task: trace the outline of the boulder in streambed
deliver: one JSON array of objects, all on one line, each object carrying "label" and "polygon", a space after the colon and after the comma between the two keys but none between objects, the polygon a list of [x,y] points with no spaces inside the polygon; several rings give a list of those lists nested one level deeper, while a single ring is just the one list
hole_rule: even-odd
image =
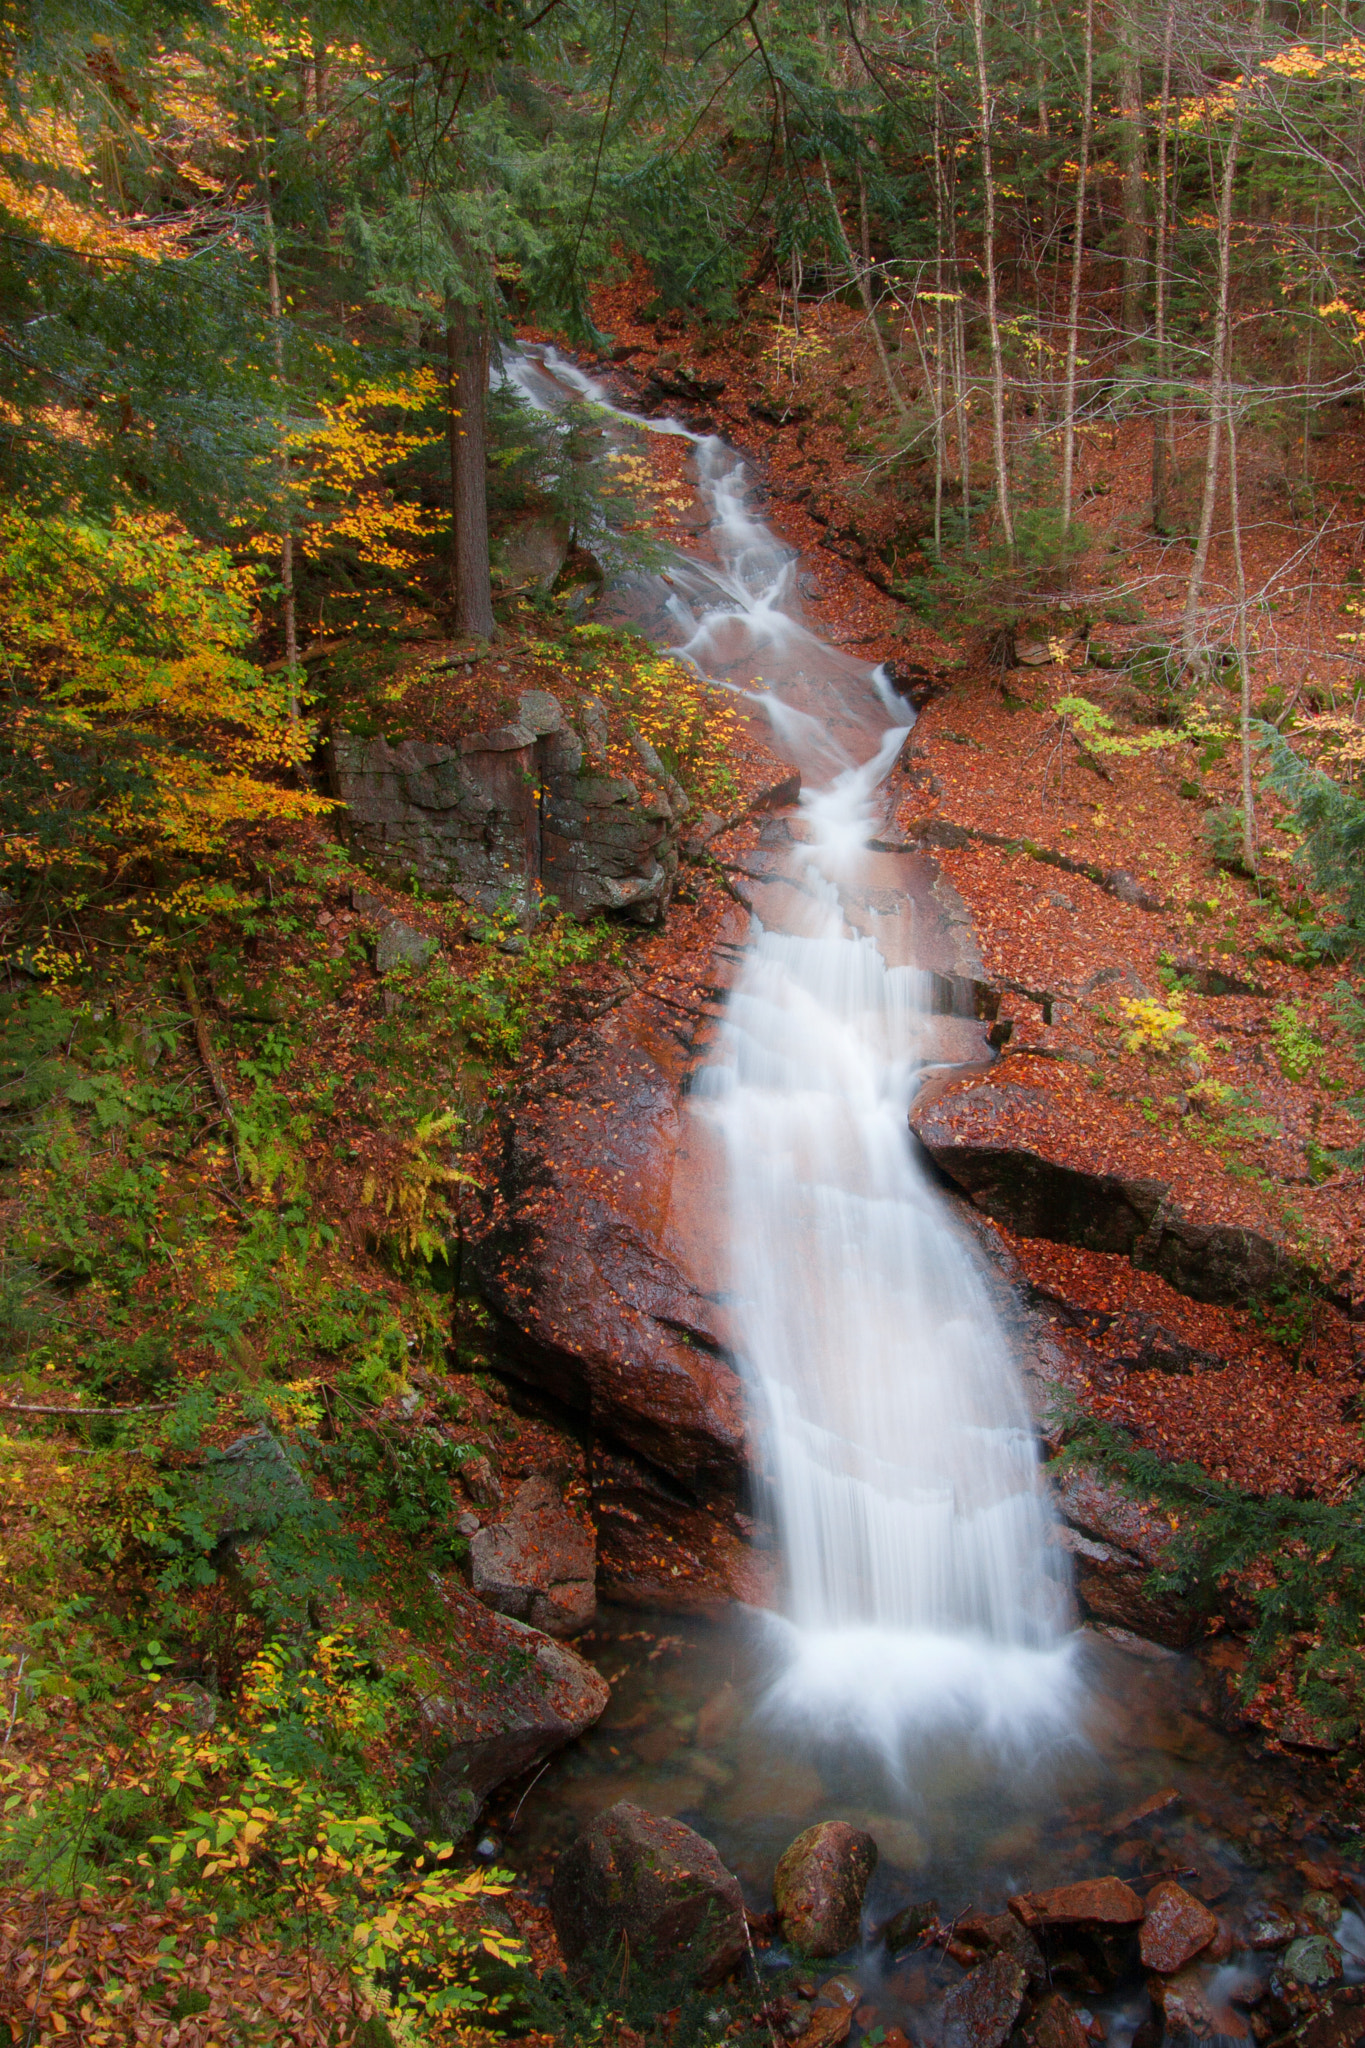
[{"label": "boulder in streambed", "polygon": [[1323,1934],[1299,1937],[1288,1946],[1277,1967],[1276,1976],[1303,1991],[1324,1991],[1339,1980],[1343,1972],[1342,1954],[1335,1941]]},{"label": "boulder in streambed", "polygon": [[1048,1973],[1044,1958],[1036,1941],[1019,1919],[1009,1912],[994,1915],[970,1914],[954,1921],[951,1951],[960,1961],[967,1958],[957,1953],[962,1949],[970,1958],[1005,1954],[1025,1968],[1032,1988],[1036,1991],[1047,1983]]},{"label": "boulder in streambed", "polygon": [[1146,1915],[1140,1931],[1140,1952],[1143,1968],[1165,1975],[1175,1974],[1212,1945],[1218,1933],[1218,1920],[1209,1909],[1172,1879],[1157,1884],[1146,1899]]},{"label": "boulder in streambed", "polygon": [[1164,2048],[1199,2048],[1215,2039],[1226,2044],[1251,2039],[1247,2019],[1215,1994],[1210,1973],[1194,1964],[1170,1977],[1155,1976],[1148,1980],[1148,1990],[1162,2022]]},{"label": "boulder in streambed", "polygon": [[1090,2048],[1090,2036],[1077,2011],[1061,1993],[1053,1992],[1042,1998],[1024,2030],[1031,2048]]},{"label": "boulder in streambed", "polygon": [[1135,1892],[1116,1876],[1108,1876],[1010,1898],[1009,1909],[1034,1935],[1058,1929],[1090,1929],[1106,1931],[1137,1927],[1144,1918],[1144,1905]]},{"label": "boulder in streambed", "polygon": [[511,1619],[490,1613],[461,1589],[461,1597],[447,1593],[448,1603],[460,1606],[460,1684],[447,1692],[433,1690],[424,1697],[421,1709],[433,1758],[428,1800],[438,1827],[453,1840],[470,1830],[495,1787],[527,1771],[595,1723],[610,1702],[610,1689],[597,1670],[567,1645]]},{"label": "boulder in streambed", "polygon": [[707,1987],[719,1983],[737,1967],[747,1952],[748,1938],[740,1887],[709,1842],[682,1823],[622,1801],[598,1815],[559,1859],[551,1892],[551,1910],[562,1951],[571,1970],[610,1957],[621,1948],[655,1972]]},{"label": "boulder in streambed", "polygon": [[975,1968],[963,1982],[955,1986],[944,2001],[942,2032],[943,2048],[1001,2048],[1012,2032],[1023,2004],[1028,1980],[1023,1965],[1002,1954]]},{"label": "boulder in streambed", "polygon": [[844,1822],[830,1820],[807,1829],[792,1842],[777,1863],[773,1885],[778,1922],[787,1941],[805,1954],[818,1957],[832,1956],[852,1946],[859,1938],[863,1898],[878,1859],[877,1845],[871,1835]]},{"label": "boulder in streambed", "polygon": [[546,1474],[534,1474],[522,1483],[504,1514],[480,1528],[470,1541],[471,1584],[478,1598],[496,1611],[523,1620],[553,1636],[572,1636],[591,1626],[596,1612],[594,1541],[590,1523],[570,1512],[555,1481]]},{"label": "boulder in streambed", "polygon": [[1254,1952],[1268,1952],[1287,1947],[1295,1937],[1295,1917],[1286,1906],[1279,1902],[1258,1902],[1247,1909],[1244,1919],[1243,1936],[1246,1946]]}]

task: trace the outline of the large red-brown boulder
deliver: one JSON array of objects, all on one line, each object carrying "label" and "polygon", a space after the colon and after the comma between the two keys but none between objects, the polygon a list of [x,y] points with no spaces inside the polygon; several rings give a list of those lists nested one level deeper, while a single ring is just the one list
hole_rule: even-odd
[{"label": "large red-brown boulder", "polygon": [[1148,1981],[1148,1991],[1162,2019],[1165,2048],[1200,2048],[1216,2039],[1221,2043],[1234,2043],[1251,2039],[1251,2031],[1245,2016],[1215,1996],[1209,1974],[1194,1964],[1169,1977],[1155,1975]]},{"label": "large red-brown boulder", "polygon": [[705,1271],[712,1217],[718,1161],[700,1167],[708,1185],[694,1193],[689,1183],[696,1153],[706,1142],[680,1095],[688,1062],[629,1005],[572,1047],[524,1093],[503,1127],[496,1196],[478,1260],[482,1288],[500,1323],[500,1358],[507,1368],[684,1486],[693,1498],[714,1493],[733,1501],[746,1458],[745,1408],[740,1381],[730,1361],[719,1281]]},{"label": "large red-brown boulder", "polygon": [[952,1989],[943,2003],[942,2038],[945,2048],[1001,2048],[1010,2035],[1021,2010],[1027,1986],[1027,1973],[1022,1965],[1003,1954],[973,1969],[966,1980]]},{"label": "large red-brown boulder", "polygon": [[600,1674],[568,1645],[488,1610],[462,1589],[444,1588],[444,1597],[451,1614],[451,1632],[459,1648],[458,1675],[447,1690],[423,1685],[421,1709],[432,1761],[429,1795],[433,1816],[443,1833],[455,1839],[472,1827],[488,1796],[497,1786],[526,1771],[596,1723],[610,1702],[610,1688]]},{"label": "large red-brown boulder", "polygon": [[596,1611],[595,1548],[591,1523],[567,1509],[558,1485],[547,1475],[535,1474],[522,1483],[504,1515],[480,1528],[470,1540],[471,1585],[484,1604],[556,1636],[572,1636],[591,1626]]},{"label": "large red-brown boulder", "polygon": [[807,1956],[832,1957],[855,1944],[859,1937],[864,1894],[879,1857],[873,1836],[844,1822],[830,1820],[806,1829],[786,1848],[774,1871],[773,1890],[779,1924],[787,1941]]},{"label": "large red-brown boulder", "polygon": [[1140,1931],[1140,1956],[1145,1969],[1170,1976],[1184,1968],[1213,1943],[1219,1931],[1216,1916],[1174,1880],[1167,1880],[1156,1885],[1146,1898],[1146,1914]]},{"label": "large red-brown boulder", "polygon": [[748,1938],[740,1887],[709,1842],[682,1823],[622,1801],[598,1815],[558,1860],[550,1904],[562,1951],[571,1969],[608,1962],[622,1950],[662,1976],[709,1987],[729,1975],[747,1954]]},{"label": "large red-brown boulder", "polygon": [[1117,1876],[1108,1876],[1010,1898],[1009,1909],[1032,1931],[1068,1928],[1119,1929],[1138,1926],[1144,1918],[1144,1905],[1135,1892]]},{"label": "large red-brown boulder", "polygon": [[1030,2048],[1090,2048],[1090,2036],[1077,2011],[1061,1993],[1051,1992],[1041,2000],[1025,2029]]}]

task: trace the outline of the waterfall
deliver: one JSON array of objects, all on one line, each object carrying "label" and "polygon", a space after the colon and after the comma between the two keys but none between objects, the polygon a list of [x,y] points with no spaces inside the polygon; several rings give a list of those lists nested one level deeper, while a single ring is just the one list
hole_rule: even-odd
[{"label": "waterfall", "polygon": [[[682,556],[655,591],[656,629],[696,669],[764,706],[779,748],[801,766],[805,787],[789,844],[768,856],[746,955],[729,997],[718,1045],[693,1098],[722,1131],[728,1170],[729,1291],[737,1348],[751,1385],[785,1569],[785,1620],[769,1711],[829,1733],[858,1735],[894,1760],[909,1735],[938,1724],[1018,1743],[1071,1725],[1074,1709],[1066,1569],[1054,1537],[1021,1380],[971,1249],[913,1153],[906,1115],[925,1061],[935,1057],[929,973],[913,964],[892,964],[866,927],[879,791],[913,720],[879,671],[818,639],[800,616],[796,558],[750,510],[743,463],[717,438],[692,436],[714,559]],[[601,393],[582,373],[552,353],[514,375],[543,404],[546,372],[590,398]]]}]

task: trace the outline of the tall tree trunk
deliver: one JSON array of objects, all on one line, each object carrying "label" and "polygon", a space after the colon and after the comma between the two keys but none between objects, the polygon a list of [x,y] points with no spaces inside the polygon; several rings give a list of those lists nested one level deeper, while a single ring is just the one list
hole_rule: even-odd
[{"label": "tall tree trunk", "polygon": [[1063,537],[1069,532],[1072,517],[1075,441],[1075,412],[1079,319],[1084,257],[1084,238],[1089,160],[1093,126],[1094,0],[1086,0],[1084,23],[1084,59],[1082,129],[1078,165],[1068,319],[1063,428],[1061,515]]},{"label": "tall tree trunk", "polygon": [[971,0],[978,83],[984,193],[983,252],[987,291],[987,309],[992,371],[993,446],[999,516],[1012,564],[1015,550],[1015,536],[1011,510],[1005,432],[1005,390],[995,270],[995,191],[991,150],[992,106],[987,77],[985,38],[984,0]]},{"label": "tall tree trunk", "polygon": [[[870,265],[860,265],[854,254],[842,217],[826,158],[822,152],[820,159],[822,174],[843,256],[859,291],[887,393],[900,422],[904,425],[909,411],[897,387],[876,317],[876,308],[869,275]],[[859,178],[862,225],[865,234],[867,222],[865,197],[860,171]]]},{"label": "tall tree trunk", "polygon": [[1135,362],[1141,355],[1141,336],[1146,326],[1144,312],[1147,235],[1148,231],[1145,180],[1145,131],[1140,60],[1135,41],[1137,23],[1129,12],[1119,22],[1120,45],[1118,82],[1120,105],[1119,153],[1122,170],[1122,324],[1129,354]]},{"label": "tall tree trunk", "polygon": [[[280,414],[280,469],[282,489],[287,493],[289,481],[289,454],[282,294],[279,281],[277,246],[270,189],[266,139],[263,133],[259,143],[259,156],[268,293]],[[294,544],[288,507],[280,543],[280,568],[287,685],[287,714],[292,739],[299,738],[299,657],[295,583]]]},{"label": "tall tree trunk", "polygon": [[1168,0],[1164,30],[1161,96],[1159,117],[1154,292],[1154,324],[1155,362],[1158,390],[1153,416],[1152,465],[1152,515],[1154,530],[1163,534],[1167,527],[1168,470],[1173,438],[1173,398],[1171,390],[1167,320],[1169,205],[1169,162],[1171,89],[1176,0]]},{"label": "tall tree trunk", "polygon": [[1230,391],[1224,400],[1229,448],[1229,497],[1237,597],[1237,620],[1236,635],[1239,670],[1239,722],[1243,831],[1243,864],[1252,876],[1258,872],[1250,730],[1251,714],[1251,686],[1247,589],[1241,530],[1238,456],[1235,408]]},{"label": "tall tree trunk", "polygon": [[1047,84],[1047,69],[1043,43],[1043,17],[1042,0],[1032,0],[1031,13],[1035,96],[1037,105],[1037,134],[1045,140],[1049,135],[1049,113],[1046,94]]},{"label": "tall tree trunk", "polygon": [[455,634],[488,640],[494,636],[488,537],[486,461],[486,397],[489,367],[489,337],[487,321],[482,308],[447,299],[446,345],[448,408],[448,441],[452,505],[450,586]]},{"label": "tall tree trunk", "polygon": [[[1199,601],[1209,556],[1217,494],[1229,331],[1231,222],[1235,180],[1249,88],[1245,73],[1237,91],[1226,149],[1217,213],[1217,276],[1215,322],[1211,354],[1208,436],[1206,446],[1204,488],[1195,551],[1187,587],[1183,626],[1183,655],[1187,664],[1194,661],[1198,644]],[[1254,34],[1258,49],[1264,14],[1264,0],[1258,0]]]},{"label": "tall tree trunk", "polygon": [[934,156],[935,228],[935,454],[934,507],[934,544],[936,559],[942,559],[942,520],[946,448],[945,369],[944,208],[945,199],[941,149],[941,117],[942,99],[938,65],[938,43],[936,35],[934,49],[933,146]]},{"label": "tall tree trunk", "polygon": [[949,260],[953,286],[952,353],[953,401],[961,491],[964,544],[970,539],[970,449],[966,378],[965,322],[962,269],[957,234],[956,201],[956,161],[950,148],[945,160],[945,198],[949,247]]}]

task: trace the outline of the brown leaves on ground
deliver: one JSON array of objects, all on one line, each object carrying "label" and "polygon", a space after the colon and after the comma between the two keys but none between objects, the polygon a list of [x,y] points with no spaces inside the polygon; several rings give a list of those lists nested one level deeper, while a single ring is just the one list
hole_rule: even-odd
[{"label": "brown leaves on ground", "polygon": [[159,2048],[220,2048],[246,2041],[322,2048],[346,2039],[370,2008],[355,1999],[349,1976],[319,1955],[284,1950],[265,1928],[248,1928],[220,1936],[212,1914],[194,1912],[176,1895],[159,1909],[121,1885],[74,1902],[49,1895],[0,1894],[0,2012],[16,2040],[34,2044],[66,2041],[89,2048],[152,2042]]}]

